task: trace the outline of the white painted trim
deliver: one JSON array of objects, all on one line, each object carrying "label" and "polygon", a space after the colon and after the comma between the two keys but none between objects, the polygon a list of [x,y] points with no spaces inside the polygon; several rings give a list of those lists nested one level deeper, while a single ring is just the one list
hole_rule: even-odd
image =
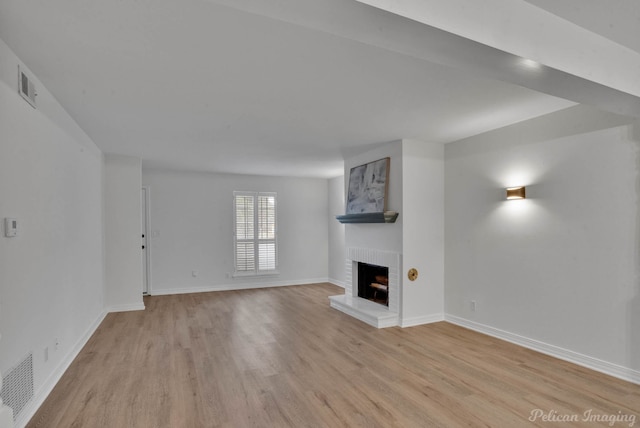
[{"label": "white painted trim", "polygon": [[501,339],[538,352],[566,361],[636,384],[640,384],[640,371],[625,367],[582,354],[563,348],[492,327],[449,314],[445,314],[446,321],[478,332]]},{"label": "white painted trim", "polygon": [[115,305],[107,308],[107,312],[111,313],[114,312],[125,312],[132,311],[145,310],[145,307],[143,302],[140,303],[132,304]]},{"label": "white painted trim", "polygon": [[318,278],[314,279],[310,279],[290,281],[283,281],[267,283],[263,282],[215,285],[209,286],[184,288],[162,289],[157,289],[152,292],[154,296],[208,292],[219,291],[227,291],[249,289],[269,288],[300,285],[304,285],[329,282],[328,278]]},{"label": "white painted trim", "polygon": [[344,288],[342,289],[346,288],[346,283],[342,281],[336,280],[338,279],[329,278],[327,282],[328,282],[339,287]]},{"label": "white painted trim", "polygon": [[15,422],[15,428],[24,428],[44,402],[63,375],[97,329],[107,315],[107,311],[103,311],[89,327],[83,335],[70,350],[57,367],[52,372],[35,394],[28,404],[23,409],[20,415]]},{"label": "white painted trim", "polygon": [[143,284],[143,288],[146,288],[145,294],[151,294],[152,289],[151,272],[151,242],[152,242],[150,234],[150,186],[142,186],[140,191],[144,191],[144,208],[142,213],[144,224],[144,228],[143,232],[145,236],[144,240],[145,250],[144,264],[146,284]]},{"label": "white painted trim", "polygon": [[387,308],[380,305],[358,297],[354,298],[346,295],[329,296],[331,307],[376,328],[384,328],[398,326],[398,314],[389,312]]},{"label": "white painted trim", "polygon": [[444,313],[439,313],[435,314],[425,315],[414,317],[401,319],[400,326],[404,328],[409,327],[421,325],[428,324],[436,322],[444,321]]}]

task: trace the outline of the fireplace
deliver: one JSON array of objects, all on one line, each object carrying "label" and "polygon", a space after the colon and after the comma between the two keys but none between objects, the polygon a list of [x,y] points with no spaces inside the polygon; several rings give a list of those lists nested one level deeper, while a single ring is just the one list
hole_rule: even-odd
[{"label": "fireplace", "polygon": [[[345,291],[344,295],[330,296],[330,303],[332,307],[371,325],[378,328],[390,327],[399,325],[400,305],[400,277],[399,272],[401,264],[401,254],[397,253],[368,248],[348,247],[346,253],[345,274]],[[362,264],[376,267],[372,276],[364,280],[369,297],[360,295],[360,278],[364,275],[359,271]],[[380,273],[386,273],[387,283],[386,297],[382,291],[384,287],[379,287],[379,292],[373,292],[372,283],[384,286],[384,275]],[[370,274],[364,274],[365,279]],[[376,280],[376,276],[382,276]]]},{"label": "fireplace", "polygon": [[358,262],[358,297],[363,298],[388,307],[388,301],[389,271],[388,267],[371,264],[362,262]]}]

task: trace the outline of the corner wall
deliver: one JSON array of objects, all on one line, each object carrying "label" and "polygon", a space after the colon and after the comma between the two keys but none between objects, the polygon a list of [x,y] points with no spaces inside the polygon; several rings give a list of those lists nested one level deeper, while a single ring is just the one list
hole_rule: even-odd
[{"label": "corner wall", "polygon": [[16,426],[23,426],[41,403],[103,318],[103,247],[102,154],[32,73],[37,89],[37,109],[33,108],[22,99],[17,90],[17,66],[25,67],[5,43],[0,40],[0,223],[8,216],[19,220],[19,236],[12,238],[4,237],[4,226],[0,227],[0,307],[0,369],[4,374],[32,351],[35,395],[16,420]]},{"label": "corner wall", "polygon": [[[447,145],[445,186],[446,310],[448,320],[617,376],[640,383],[640,300],[640,266],[638,262],[640,244],[640,138],[628,119],[578,106],[569,109]],[[527,185],[527,200],[505,201],[504,187]],[[476,302],[475,312],[470,304]]]},{"label": "corner wall", "polygon": [[[386,157],[391,157],[388,194],[388,210],[400,212],[397,221],[391,224],[347,224],[345,228],[345,247],[350,248],[365,248],[401,254],[399,270],[400,300],[399,325],[406,327],[444,320],[444,149],[443,145],[407,139],[383,145],[352,157],[345,161],[345,181],[347,186],[350,168]],[[412,268],[417,269],[419,273],[415,282],[407,279],[407,271]]]},{"label": "corner wall", "polygon": [[[404,139],[402,143],[403,202],[401,214],[403,218],[402,240],[403,244],[402,301],[401,325],[405,327],[443,320],[444,314],[444,144]],[[407,278],[407,273],[412,267],[418,271],[418,276],[413,282]]]},{"label": "corner wall", "polygon": [[345,251],[345,225],[337,221],[336,216],[345,214],[345,191],[344,176],[340,176],[329,180],[329,201],[328,224],[329,233],[328,238],[328,245],[329,281],[344,288],[345,286],[345,262],[346,258]]}]

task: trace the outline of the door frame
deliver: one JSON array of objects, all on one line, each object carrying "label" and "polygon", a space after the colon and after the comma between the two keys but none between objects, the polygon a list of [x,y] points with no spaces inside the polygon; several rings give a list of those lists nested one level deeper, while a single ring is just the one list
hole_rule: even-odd
[{"label": "door frame", "polygon": [[143,285],[142,289],[143,295],[151,295],[152,284],[151,277],[151,271],[150,267],[151,263],[151,252],[149,230],[150,208],[149,210],[150,202],[150,188],[147,186],[142,186],[141,191],[141,232],[144,237],[141,245],[144,245],[142,265],[143,273]]}]

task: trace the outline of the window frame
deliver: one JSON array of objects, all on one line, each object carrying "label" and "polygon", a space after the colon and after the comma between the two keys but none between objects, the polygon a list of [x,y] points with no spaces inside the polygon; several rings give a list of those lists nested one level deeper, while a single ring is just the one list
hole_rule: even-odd
[{"label": "window frame", "polygon": [[[233,191],[233,252],[234,270],[233,277],[250,277],[274,275],[279,274],[278,267],[279,260],[278,253],[278,227],[277,192],[236,191]],[[251,197],[253,201],[253,221],[252,230],[253,238],[238,238],[238,210],[237,197]],[[273,238],[260,238],[261,224],[264,228],[264,223],[261,223],[260,212],[260,197],[273,197]],[[241,242],[252,242],[254,253],[252,270],[238,270],[238,244]],[[273,243],[274,253],[274,268],[270,269],[260,269],[260,257],[261,259],[260,246],[261,243]]]}]

